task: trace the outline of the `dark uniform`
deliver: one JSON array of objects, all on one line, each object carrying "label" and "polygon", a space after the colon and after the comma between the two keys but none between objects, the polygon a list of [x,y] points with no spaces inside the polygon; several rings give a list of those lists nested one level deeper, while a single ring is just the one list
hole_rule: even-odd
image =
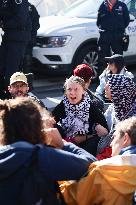
[{"label": "dark uniform", "polygon": [[[2,28],[4,32],[4,34],[2,38],[2,42],[0,50],[0,84],[3,85],[3,89],[5,89],[9,84],[9,80],[11,75],[17,71],[19,71],[19,67],[22,59],[23,58],[26,47],[31,37],[31,28],[32,28],[29,14],[28,5],[28,0],[1,0],[0,9],[0,19],[2,22]],[[2,88],[1,86],[0,91]]]},{"label": "dark uniform", "polygon": [[29,12],[31,20],[32,26],[31,34],[31,38],[26,49],[24,59],[23,58],[22,71],[25,73],[29,73],[31,71],[32,59],[32,52],[34,45],[35,47],[36,41],[37,31],[40,27],[39,21],[39,17],[40,17],[37,10],[35,6],[29,3]]},{"label": "dark uniform", "polygon": [[110,8],[108,0],[104,0],[100,7],[98,11],[97,24],[100,33],[100,37],[98,41],[99,62],[99,67],[100,69],[104,69],[104,59],[105,56],[111,56],[111,51],[115,54],[123,54],[122,40],[125,29],[128,25],[130,21],[129,14],[126,4],[122,2],[117,0],[114,6],[110,9]]}]

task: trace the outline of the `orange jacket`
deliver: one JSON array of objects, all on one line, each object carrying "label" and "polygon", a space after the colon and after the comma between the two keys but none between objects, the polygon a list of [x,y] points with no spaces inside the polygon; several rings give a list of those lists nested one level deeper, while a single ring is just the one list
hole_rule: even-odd
[{"label": "orange jacket", "polygon": [[136,155],[135,154],[126,156],[121,155],[92,163],[89,169],[89,171],[88,175],[77,182],[72,182],[68,183],[68,182],[62,184],[61,187],[65,200],[68,205],[132,205],[132,199],[133,193],[136,189]]}]

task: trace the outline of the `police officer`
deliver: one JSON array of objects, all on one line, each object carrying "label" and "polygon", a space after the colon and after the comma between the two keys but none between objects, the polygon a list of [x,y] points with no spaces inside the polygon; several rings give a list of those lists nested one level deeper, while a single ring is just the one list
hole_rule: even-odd
[{"label": "police officer", "polygon": [[4,86],[0,88],[1,90],[7,88],[7,87],[9,83],[10,76],[14,73],[19,70],[19,66],[24,55],[27,44],[31,37],[31,20],[29,15],[28,4],[28,0],[1,0],[0,9],[0,19],[2,22],[2,28],[4,32],[4,34],[2,37],[2,42],[0,50],[0,83]]},{"label": "police officer", "polygon": [[107,56],[111,56],[111,51],[115,54],[117,53],[121,55],[123,54],[123,50],[122,41],[123,35],[125,31],[125,29],[128,25],[130,21],[129,14],[126,4],[120,1],[116,0],[104,0],[102,4],[100,6],[98,11],[97,24],[97,25],[99,29],[100,36],[98,42],[99,65],[99,69],[102,69],[103,71],[105,65],[104,62],[104,57]]},{"label": "police officer", "polygon": [[21,70],[25,73],[29,73],[31,69],[32,59],[32,52],[34,45],[35,47],[36,41],[37,31],[40,27],[39,21],[39,17],[40,17],[37,10],[35,6],[29,3],[29,12],[32,25],[31,36],[31,38],[26,49],[24,58],[22,63],[24,63],[21,66],[23,70]]}]

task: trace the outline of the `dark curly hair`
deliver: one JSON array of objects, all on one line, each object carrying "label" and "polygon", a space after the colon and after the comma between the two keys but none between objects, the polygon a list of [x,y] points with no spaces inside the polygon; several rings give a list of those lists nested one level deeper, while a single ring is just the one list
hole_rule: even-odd
[{"label": "dark curly hair", "polygon": [[2,101],[1,99],[0,104],[0,144],[4,145],[13,143],[19,141],[25,141],[29,142],[33,144],[41,143],[44,141],[43,138],[43,131],[42,133],[43,127],[42,117],[41,113],[43,109],[35,102],[28,97],[23,98],[19,97],[19,98],[8,100]]}]

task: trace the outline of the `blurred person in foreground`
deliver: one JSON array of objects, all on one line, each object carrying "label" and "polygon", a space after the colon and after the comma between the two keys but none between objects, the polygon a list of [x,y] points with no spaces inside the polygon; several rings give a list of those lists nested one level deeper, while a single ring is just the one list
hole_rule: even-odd
[{"label": "blurred person in foreground", "polygon": [[51,123],[50,116],[44,108],[44,113],[40,105],[29,98],[22,98],[20,97],[15,99],[0,101],[0,166],[0,204],[9,205],[39,204],[43,205],[47,204],[51,205],[55,205],[59,204],[57,199],[56,190],[56,184],[58,180],[77,180],[85,174],[91,162],[95,161],[95,158],[87,152],[71,143],[67,143],[63,141],[56,128],[55,129]]},{"label": "blurred person in foreground", "polygon": [[77,182],[68,182],[61,184],[62,192],[64,196],[67,205],[87,205],[91,204],[104,205],[132,205],[133,201],[133,196],[136,189],[136,130],[136,117],[132,117],[120,122],[116,126],[115,131],[113,135],[113,141],[111,142],[112,152],[112,157],[108,159],[100,160],[102,161],[97,161],[91,164],[88,171],[88,175]]},{"label": "blurred person in foreground", "polygon": [[104,109],[104,104],[102,100],[97,97],[89,88],[92,82],[92,80],[94,76],[94,72],[92,68],[87,64],[81,64],[77,66],[76,66],[74,70],[73,69],[74,76],[78,76],[82,78],[85,82],[85,86],[86,90],[88,93],[94,106],[95,107],[97,107],[102,113]]}]

